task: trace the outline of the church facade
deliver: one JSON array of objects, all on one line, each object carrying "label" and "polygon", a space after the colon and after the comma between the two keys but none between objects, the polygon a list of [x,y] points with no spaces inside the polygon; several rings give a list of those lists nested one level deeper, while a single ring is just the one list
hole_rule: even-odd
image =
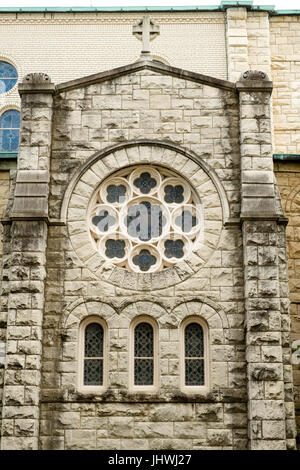
[{"label": "church facade", "polygon": [[[160,30],[152,17],[135,26],[133,32],[143,37],[142,55],[135,62],[55,84],[47,73],[27,73],[17,87],[21,98],[21,128],[17,167],[3,217],[2,296],[2,394],[1,449],[248,449],[257,450],[294,449],[296,445],[295,406],[297,402],[297,364],[293,375],[291,340],[297,339],[297,311],[291,326],[291,303],[297,306],[289,291],[288,272],[296,272],[297,246],[287,244],[287,215],[297,213],[297,181],[292,195],[286,193],[287,181],[298,170],[276,162],[279,178],[274,175],[274,147],[285,155],[277,141],[275,110],[280,89],[271,79],[270,64],[253,63],[255,53],[241,44],[248,16],[266,22],[269,12],[254,12],[245,6],[214,13],[227,16],[227,24],[236,29],[227,40],[228,74],[221,78],[166,64],[149,54],[149,39]],[[290,226],[296,238],[296,214]],[[289,133],[293,143],[294,128]]]}]

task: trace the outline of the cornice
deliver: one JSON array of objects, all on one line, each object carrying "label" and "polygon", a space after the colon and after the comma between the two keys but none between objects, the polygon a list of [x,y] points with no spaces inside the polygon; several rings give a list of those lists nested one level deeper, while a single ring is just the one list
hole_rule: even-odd
[{"label": "cornice", "polygon": [[[17,25],[21,24],[28,25],[60,25],[69,24],[73,25],[80,24],[93,25],[102,24],[106,25],[117,24],[125,24],[132,25],[141,19],[141,14],[124,14],[120,13],[112,14],[101,14],[95,13],[94,16],[81,14],[65,14],[39,15],[36,14],[20,16],[17,14],[12,15],[2,14],[0,12],[0,25]],[[182,14],[178,15],[173,13],[163,15],[152,13],[152,15],[156,22],[160,24],[225,24],[225,17],[223,13],[216,13],[207,15],[203,14]]]}]

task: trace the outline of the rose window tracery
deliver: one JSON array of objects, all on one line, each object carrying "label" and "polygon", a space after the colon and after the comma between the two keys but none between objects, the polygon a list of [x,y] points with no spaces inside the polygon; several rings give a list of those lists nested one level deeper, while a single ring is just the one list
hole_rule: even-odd
[{"label": "rose window tracery", "polygon": [[160,271],[167,267],[172,266],[186,258],[195,248],[203,230],[203,211],[197,194],[187,181],[173,172],[162,167],[141,165],[122,170],[109,177],[102,182],[92,198],[88,212],[88,226],[94,248],[106,260],[135,272],[146,273]]}]

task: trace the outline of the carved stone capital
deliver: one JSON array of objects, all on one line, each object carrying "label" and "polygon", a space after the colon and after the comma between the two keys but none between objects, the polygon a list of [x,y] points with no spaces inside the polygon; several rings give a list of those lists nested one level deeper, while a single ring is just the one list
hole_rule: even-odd
[{"label": "carved stone capital", "polygon": [[24,77],[23,82],[18,85],[19,94],[21,95],[25,93],[49,93],[53,94],[55,90],[55,85],[51,81],[51,79],[49,75],[45,73],[29,73]]},{"label": "carved stone capital", "polygon": [[260,80],[260,81],[264,80],[269,81],[268,75],[265,72],[257,70],[249,70],[242,73],[239,79],[239,81],[248,80]]},{"label": "carved stone capital", "polygon": [[26,75],[23,80],[23,83],[28,84],[38,84],[51,83],[51,79],[50,79],[49,75],[48,75],[44,73],[30,73]]},{"label": "carved stone capital", "polygon": [[272,81],[270,81],[268,76],[265,72],[257,70],[249,70],[242,73],[239,79],[236,83],[236,89],[239,91],[265,91],[271,93],[272,91],[273,85]]}]

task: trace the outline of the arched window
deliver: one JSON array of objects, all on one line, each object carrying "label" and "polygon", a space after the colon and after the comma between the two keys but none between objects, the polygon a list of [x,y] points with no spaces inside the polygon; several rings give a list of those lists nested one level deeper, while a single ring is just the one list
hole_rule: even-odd
[{"label": "arched window", "polygon": [[18,78],[18,74],[16,68],[11,64],[5,61],[0,61],[0,94],[2,94],[8,91],[13,88],[16,83]]},{"label": "arched window", "polygon": [[0,152],[18,152],[19,143],[20,125],[20,112],[14,109],[10,110],[6,110],[0,117]]},{"label": "arched window", "polygon": [[181,382],[184,389],[192,391],[196,387],[208,387],[207,358],[207,339],[206,337],[207,329],[203,323],[197,318],[190,318],[182,323],[182,341],[183,345],[182,352],[182,378]]},{"label": "arched window", "polygon": [[105,345],[106,329],[104,323],[100,319],[93,317],[85,320],[80,327],[80,344],[79,353],[80,359],[79,382],[79,387],[84,389],[93,387],[104,388],[106,381],[106,349]]},{"label": "arched window", "polygon": [[155,322],[147,318],[135,320],[132,326],[132,331],[131,335],[132,339],[132,361],[133,363],[131,373],[131,385],[135,388],[140,388],[143,390],[153,390],[157,385],[157,367],[158,363],[157,358],[157,353],[156,338],[157,334]]}]

